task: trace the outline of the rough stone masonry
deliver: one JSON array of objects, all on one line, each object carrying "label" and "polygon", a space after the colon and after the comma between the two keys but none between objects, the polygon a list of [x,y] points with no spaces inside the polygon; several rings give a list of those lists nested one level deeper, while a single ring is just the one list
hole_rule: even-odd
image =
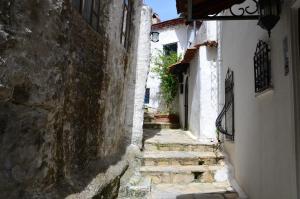
[{"label": "rough stone masonry", "polygon": [[[0,198],[96,198],[115,198],[121,175],[125,172],[129,162],[121,158],[126,152],[126,148],[131,142],[131,120],[125,119],[132,117],[132,112],[128,109],[133,106],[130,96],[134,96],[134,90],[131,85],[135,80],[137,42],[139,31],[140,10],[143,2],[131,0],[131,16],[129,45],[128,50],[124,48],[120,41],[123,9],[123,0],[100,0],[100,24],[98,32],[94,31],[74,8],[70,0],[0,0],[0,84],[11,91],[10,99],[0,101]],[[113,169],[109,165],[116,165]]]}]

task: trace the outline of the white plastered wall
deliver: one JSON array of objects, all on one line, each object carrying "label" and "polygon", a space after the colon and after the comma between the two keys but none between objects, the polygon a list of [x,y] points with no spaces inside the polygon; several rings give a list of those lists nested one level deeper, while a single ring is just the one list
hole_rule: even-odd
[{"label": "white plastered wall", "polygon": [[[289,36],[289,9],[284,3],[281,19],[272,32],[272,35],[269,41],[271,48],[272,80],[274,89],[266,93],[256,96],[254,92],[254,73],[253,58],[256,46],[259,40],[268,41],[268,34],[257,25],[257,21],[230,21],[222,23],[222,40],[221,44],[222,48],[222,81],[223,83],[228,66],[234,71],[235,83],[234,91],[235,95],[235,142],[225,142],[226,150],[235,169],[235,177],[242,188],[251,199],[296,199],[296,179],[295,156],[293,122],[292,124],[293,116],[291,74],[284,76],[283,43],[284,38]],[[219,93],[224,94],[224,90]]]},{"label": "white plastered wall", "polygon": [[[188,74],[189,78],[189,100],[188,107],[189,111],[188,116],[188,125],[189,129],[197,138],[205,140],[216,140],[216,132],[215,121],[217,117],[218,105],[218,83],[217,72],[216,55],[217,49],[209,47],[201,46],[195,56],[190,63]],[[192,45],[200,44],[209,41],[216,41],[217,37],[217,27],[216,22],[210,21],[212,22],[203,22]],[[184,121],[184,94],[185,93],[181,94],[179,99],[180,109],[180,114],[181,124],[183,127]]]},{"label": "white plastered wall", "polygon": [[137,66],[135,80],[134,104],[133,111],[132,139],[131,144],[142,147],[143,130],[143,126],[144,110],[143,112],[144,98],[147,76],[149,70],[150,64],[150,41],[149,37],[151,26],[151,20],[152,10],[147,6],[143,6],[141,10],[141,15],[140,32],[138,41],[137,62]]},{"label": "white plastered wall", "polygon": [[188,39],[188,29],[186,25],[185,24],[181,24],[176,26],[163,28],[157,31],[158,32],[160,33],[159,38],[159,42],[155,43],[151,41],[151,60],[150,71],[148,75],[147,86],[147,88],[150,88],[150,97],[149,104],[146,105],[151,108],[155,112],[160,108],[161,102],[160,84],[160,80],[158,76],[153,71],[154,64],[153,63],[158,51],[163,51],[163,45],[169,44],[172,43],[177,43],[178,47],[178,54],[180,55],[184,54],[183,53],[187,47]]}]

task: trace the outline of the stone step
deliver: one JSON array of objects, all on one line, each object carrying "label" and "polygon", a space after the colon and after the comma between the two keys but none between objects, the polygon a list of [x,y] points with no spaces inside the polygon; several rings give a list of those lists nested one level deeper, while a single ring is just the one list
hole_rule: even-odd
[{"label": "stone step", "polygon": [[144,122],[151,122],[155,121],[155,118],[153,113],[150,113],[144,112]]},{"label": "stone step", "polygon": [[176,123],[160,122],[144,122],[143,127],[145,129],[178,129],[180,128],[180,124]]},{"label": "stone step", "polygon": [[144,117],[144,122],[150,122],[148,123],[153,122],[154,122],[154,118],[148,117]]},{"label": "stone step", "polygon": [[220,177],[217,177],[218,174],[222,176],[223,173],[227,173],[223,166],[219,165],[200,165],[198,166],[144,166],[140,168],[141,174],[145,177],[150,177],[155,184],[162,183],[166,183],[185,184],[194,182],[209,183],[219,181],[224,181],[229,180],[226,178],[220,179]]},{"label": "stone step", "polygon": [[223,163],[222,161],[224,158],[223,154],[219,152],[198,152],[176,151],[146,151],[145,153],[144,151],[143,161],[143,165],[146,166],[158,166],[183,165],[181,166],[188,165],[211,165]]},{"label": "stone step", "polygon": [[168,142],[162,143],[152,142],[146,141],[144,145],[145,152],[146,151],[184,151],[203,152],[212,152],[216,151],[217,146],[212,144],[194,144],[184,143],[180,143],[180,140],[178,140],[178,143],[170,143],[172,142],[166,143]]},{"label": "stone step", "polygon": [[207,199],[237,199],[239,198],[238,194],[234,192],[234,191],[228,182],[223,182],[225,183],[191,183],[183,185],[179,184],[156,184],[152,189],[151,194],[151,198],[156,199],[186,199],[190,198]]}]

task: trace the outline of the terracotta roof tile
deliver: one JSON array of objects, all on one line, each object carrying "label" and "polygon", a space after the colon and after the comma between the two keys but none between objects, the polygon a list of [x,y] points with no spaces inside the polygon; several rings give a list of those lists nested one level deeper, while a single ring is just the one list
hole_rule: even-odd
[{"label": "terracotta roof tile", "polygon": [[193,47],[187,49],[183,57],[183,59],[175,64],[174,64],[169,67],[169,71],[172,73],[176,73],[181,72],[186,69],[186,68],[194,57],[198,50],[201,46],[214,47],[218,47],[218,43],[215,41],[207,41],[200,44],[197,44]]}]

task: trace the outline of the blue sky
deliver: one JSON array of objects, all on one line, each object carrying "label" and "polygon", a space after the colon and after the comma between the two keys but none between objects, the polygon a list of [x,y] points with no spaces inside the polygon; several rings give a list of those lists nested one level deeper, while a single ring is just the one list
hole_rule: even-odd
[{"label": "blue sky", "polygon": [[159,14],[160,17],[162,21],[168,20],[170,19],[177,18],[176,4],[176,0],[145,0],[145,3],[151,7],[154,11],[155,13]]}]

